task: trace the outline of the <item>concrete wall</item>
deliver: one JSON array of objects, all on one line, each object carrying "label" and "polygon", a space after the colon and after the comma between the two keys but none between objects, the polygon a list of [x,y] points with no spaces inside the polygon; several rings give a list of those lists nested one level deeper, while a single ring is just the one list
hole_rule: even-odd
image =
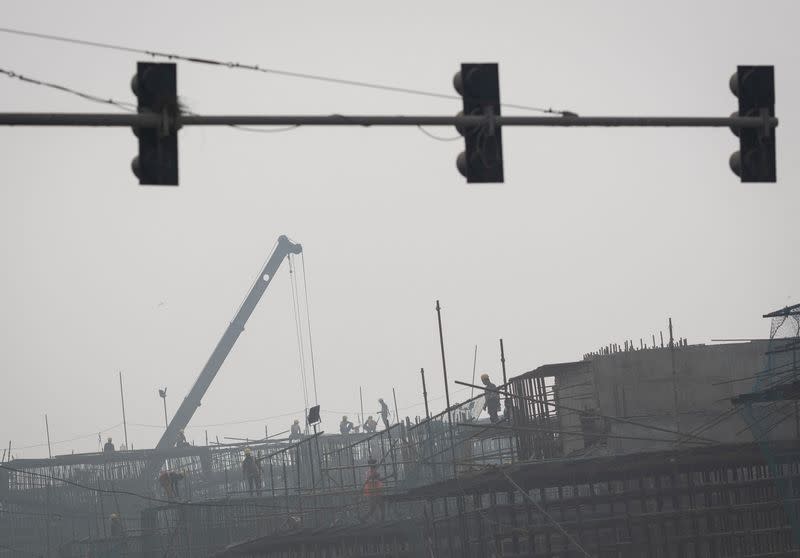
[{"label": "concrete wall", "polygon": [[[675,382],[673,379],[673,353],[668,347],[590,356],[584,366],[561,367],[555,379],[555,391],[558,404],[579,409],[594,408],[601,414],[621,418],[644,425],[640,426],[608,420],[608,449],[614,452],[625,452],[674,447],[675,435],[650,428],[655,427],[671,431],[678,430],[674,412],[675,390],[677,394],[679,431],[685,434],[701,429],[716,419],[723,419],[697,435],[716,442],[746,442],[754,439],[740,411],[726,415],[732,408],[730,399],[736,395],[751,392],[756,382],[754,375],[770,367],[780,366],[781,362],[768,363],[766,353],[770,341],[754,341],[744,343],[674,347]],[[755,415],[764,417],[762,423],[766,430],[785,416],[783,421],[769,433],[770,439],[789,439],[797,437],[795,402],[781,402],[766,408],[762,405]],[[561,429],[579,431],[581,427],[579,413],[561,411]],[[583,438],[565,435],[563,444],[565,455],[583,449]],[[682,445],[692,445],[691,438],[686,438]],[[775,358],[792,358],[785,354]]]}]

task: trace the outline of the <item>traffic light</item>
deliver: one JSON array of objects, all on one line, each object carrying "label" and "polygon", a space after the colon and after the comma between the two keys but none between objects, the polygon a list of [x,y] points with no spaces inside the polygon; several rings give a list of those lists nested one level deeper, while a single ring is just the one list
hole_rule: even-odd
[{"label": "traffic light", "polygon": [[[740,150],[731,154],[730,163],[731,169],[741,178],[741,182],[776,182],[776,158],[775,127],[763,126],[758,128],[746,128],[732,129],[739,138]],[[738,98],[738,116],[747,117],[773,117],[775,100],[774,77],[774,66],[738,66],[737,71],[730,79],[730,89]]]},{"label": "traffic light", "polygon": [[136,75],[132,79],[131,87],[138,100],[138,113],[152,112],[161,115],[163,126],[154,128],[134,127],[133,131],[138,138],[139,147],[138,156],[132,160],[132,169],[142,185],[178,185],[178,144],[176,118],[180,112],[177,95],[176,68],[175,63],[160,63],[138,62]]},{"label": "traffic light", "polygon": [[[479,126],[469,127],[456,127],[465,140],[465,150],[457,157],[457,167],[460,173],[466,177],[468,183],[500,183],[504,182],[501,129],[490,119]],[[497,116],[501,115],[499,89],[498,65],[494,63],[478,64],[466,63],[461,65],[461,71],[454,76],[453,83],[456,90],[463,98],[463,115]]]}]

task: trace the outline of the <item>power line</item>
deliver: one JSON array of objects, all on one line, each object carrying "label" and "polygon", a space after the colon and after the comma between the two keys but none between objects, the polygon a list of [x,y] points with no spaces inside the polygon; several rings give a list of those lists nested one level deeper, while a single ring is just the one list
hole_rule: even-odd
[{"label": "power line", "polygon": [[[0,32],[34,38],[131,53],[142,54],[156,58],[162,58],[200,64],[252,71],[283,76],[372,89],[437,98],[453,100],[461,100],[460,96],[452,94],[446,94],[417,89],[386,85],[372,82],[353,80],[307,73],[290,71],[264,67],[259,65],[219,60],[124,46],[114,44],[55,35],[8,28],[0,28]],[[501,103],[504,107],[564,116],[574,116],[572,112],[534,106],[508,103]]]},{"label": "power line", "polygon": [[[95,436],[99,433],[105,433],[114,430],[123,424],[120,422],[110,427],[84,435],[78,436],[73,438],[51,442],[53,443],[50,445],[58,445],[66,443],[84,439]],[[33,449],[33,448],[46,447],[48,443],[40,443],[24,446],[20,446],[12,447],[12,451],[16,450]]]},{"label": "power line", "polygon": [[14,78],[24,82],[49,88],[75,95],[89,101],[110,105],[117,107],[128,112],[136,112],[136,105],[133,103],[116,100],[112,98],[104,98],[77,90],[58,84],[28,77],[8,69],[0,68],[0,73],[4,74],[10,78]]},{"label": "power line", "polygon": [[[90,101],[114,106],[128,112],[136,112],[137,104],[98,96],[55,83],[28,77],[11,70],[0,68],[0,73],[4,74],[10,78],[15,78],[27,83],[45,87],[71,94]],[[279,133],[293,130],[299,128],[299,125],[292,125],[271,129],[255,128],[243,125],[230,124],[229,127],[241,131],[259,133]],[[196,115],[193,111],[184,110],[183,114]]]}]

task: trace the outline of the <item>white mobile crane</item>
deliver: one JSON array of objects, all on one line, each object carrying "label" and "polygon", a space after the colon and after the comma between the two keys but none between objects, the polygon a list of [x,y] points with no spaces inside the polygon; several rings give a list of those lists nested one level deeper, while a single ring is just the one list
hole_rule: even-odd
[{"label": "white mobile crane", "polygon": [[174,447],[177,441],[178,433],[187,426],[202,399],[244,328],[246,323],[283,261],[291,254],[298,254],[302,252],[302,246],[289,240],[285,235],[278,237],[277,245],[233,319],[220,339],[197,379],[170,422],[166,430],[155,448],[156,452]]}]

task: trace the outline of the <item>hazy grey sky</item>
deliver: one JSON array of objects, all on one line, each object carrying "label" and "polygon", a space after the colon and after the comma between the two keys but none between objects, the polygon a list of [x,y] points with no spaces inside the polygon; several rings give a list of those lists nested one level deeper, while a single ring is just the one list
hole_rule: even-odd
[{"label": "hazy grey sky", "polygon": [[[511,375],[550,362],[573,360],[605,343],[657,333],[672,315],[678,333],[693,342],[767,334],[763,312],[798,300],[797,218],[800,78],[796,1],[774,2],[758,10],[752,2],[506,2],[489,9],[481,2],[3,2],[3,26],[446,93],[461,61],[500,62],[501,96],[505,102],[568,109],[584,115],[728,115],[737,105],[726,84],[737,64],[775,64],[778,117],[778,184],[740,184],[727,165],[738,141],[727,129],[508,129],[504,131],[505,185],[468,186],[454,167],[462,142],[436,142],[414,129],[302,129],[272,135],[196,127],[180,131],[180,188],[139,187],[129,167],[137,142],[129,129],[0,128],[0,218],[3,274],[0,283],[0,446],[24,447],[45,442],[43,413],[49,414],[52,439],[57,453],[95,450],[97,431],[122,439],[121,419],[117,372],[124,371],[130,437],[137,448],[154,445],[160,429],[164,414],[155,388],[167,385],[169,412],[175,411],[241,301],[279,233],[305,245],[318,384],[327,430],[334,430],[338,415],[358,410],[358,386],[362,384],[368,413],[395,388],[403,415],[423,413],[418,369],[426,367],[431,399],[443,396],[434,300],[441,299],[451,379],[470,378],[474,344],[478,345],[478,368],[499,377],[498,338],[504,337]],[[207,428],[210,436],[260,436],[265,422],[276,433],[303,407],[288,270],[283,267],[192,421],[194,426],[286,415],[272,420]],[[178,92],[197,113],[294,113],[455,114],[457,102],[182,63],[178,65]],[[128,85],[140,56],[0,34],[1,67],[108,97],[134,101]],[[104,106],[0,76],[0,111],[112,111]],[[24,457],[47,455],[46,446],[14,451]],[[206,427],[192,426],[188,436],[200,442]],[[453,129],[431,128],[436,135],[453,136]]]}]

